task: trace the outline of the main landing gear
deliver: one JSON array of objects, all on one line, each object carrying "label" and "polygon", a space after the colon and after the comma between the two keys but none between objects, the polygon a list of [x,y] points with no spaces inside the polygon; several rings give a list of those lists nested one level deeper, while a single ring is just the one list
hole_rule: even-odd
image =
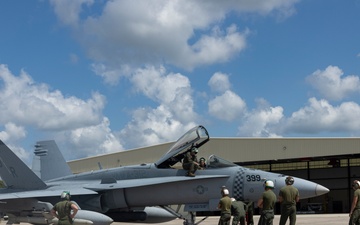
[{"label": "main landing gear", "polygon": [[197,225],[199,224],[208,218],[208,216],[205,217],[197,222],[195,222],[196,220],[196,212],[188,212],[188,215],[186,216],[184,216],[181,214],[179,212],[181,205],[178,205],[177,211],[172,208],[168,206],[159,206],[169,212],[178,218],[184,220],[183,225]]}]

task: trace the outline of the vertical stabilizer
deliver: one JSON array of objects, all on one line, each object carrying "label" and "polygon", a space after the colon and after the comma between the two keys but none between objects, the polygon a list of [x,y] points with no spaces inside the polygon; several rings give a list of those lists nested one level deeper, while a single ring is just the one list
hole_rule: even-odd
[{"label": "vertical stabilizer", "polygon": [[35,148],[34,154],[35,154],[32,167],[33,171],[44,181],[57,178],[62,177],[73,174],[69,166],[65,160],[58,147],[54,140],[49,140],[47,141],[40,141],[36,143]]},{"label": "vertical stabilizer", "polygon": [[45,188],[46,184],[18,157],[0,140],[0,175],[2,179],[6,184],[8,188],[21,189],[38,189]]}]

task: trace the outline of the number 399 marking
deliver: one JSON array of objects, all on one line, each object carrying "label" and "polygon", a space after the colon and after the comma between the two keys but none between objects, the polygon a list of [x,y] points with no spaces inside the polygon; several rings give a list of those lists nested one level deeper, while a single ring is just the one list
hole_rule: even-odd
[{"label": "number 399 marking", "polygon": [[259,175],[246,175],[246,180],[249,182],[261,181],[261,176]]}]

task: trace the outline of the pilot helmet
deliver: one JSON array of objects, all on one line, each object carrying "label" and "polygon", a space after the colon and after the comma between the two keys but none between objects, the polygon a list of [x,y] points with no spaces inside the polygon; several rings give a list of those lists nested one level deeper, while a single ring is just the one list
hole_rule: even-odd
[{"label": "pilot helmet", "polygon": [[287,178],[286,176],[285,183],[288,185],[292,185],[294,182],[294,178],[290,176],[288,176]]},{"label": "pilot helmet", "polygon": [[222,191],[221,191],[223,195],[229,195],[229,190],[227,189],[222,189]]},{"label": "pilot helmet", "polygon": [[68,191],[63,191],[61,194],[61,198],[64,199],[70,200],[70,192]]},{"label": "pilot helmet", "polygon": [[264,183],[264,187],[267,188],[274,189],[274,182],[271,180],[266,180]]},{"label": "pilot helmet", "polygon": [[191,152],[198,153],[198,148],[194,147],[192,147]]},{"label": "pilot helmet", "polygon": [[360,187],[360,181],[356,180],[354,180],[353,183],[352,187],[355,189],[359,189]]}]

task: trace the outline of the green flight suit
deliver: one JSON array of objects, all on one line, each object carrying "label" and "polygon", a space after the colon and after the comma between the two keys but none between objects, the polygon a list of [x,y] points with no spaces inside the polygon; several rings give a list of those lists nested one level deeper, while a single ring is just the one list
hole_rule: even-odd
[{"label": "green flight suit", "polygon": [[285,225],[288,217],[290,221],[290,225],[295,225],[296,221],[296,199],[299,195],[299,193],[298,189],[291,185],[286,185],[280,189],[279,196],[281,196],[283,200],[281,203],[281,214],[280,221],[279,225]]}]

